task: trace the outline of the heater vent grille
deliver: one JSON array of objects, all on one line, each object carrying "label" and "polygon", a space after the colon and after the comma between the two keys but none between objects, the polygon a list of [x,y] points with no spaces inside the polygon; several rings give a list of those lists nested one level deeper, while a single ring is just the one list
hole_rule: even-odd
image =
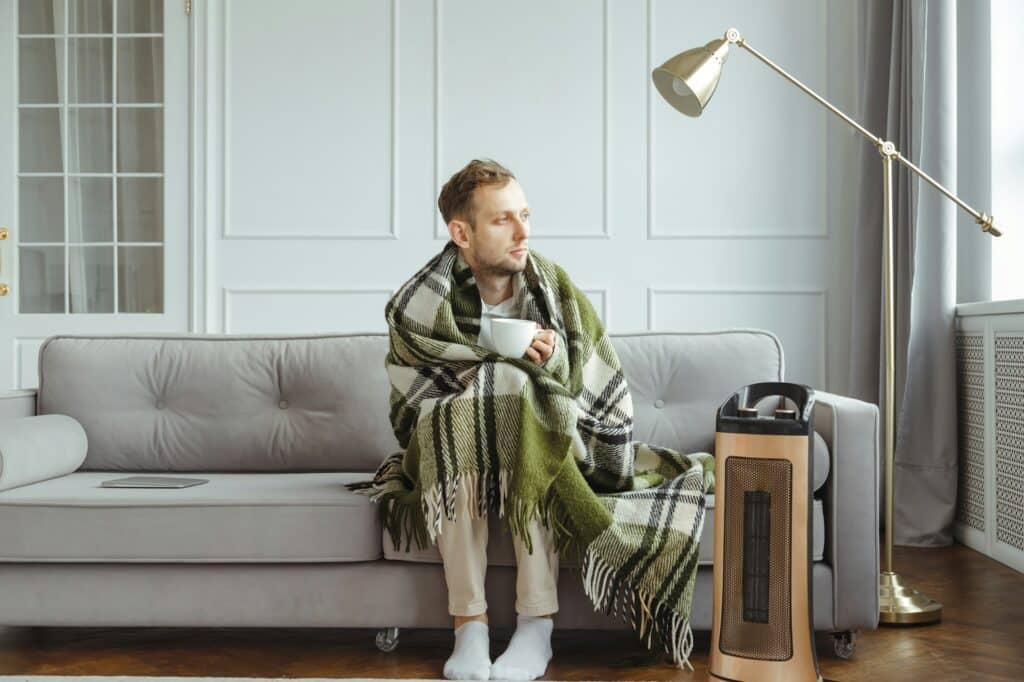
[{"label": "heater vent grille", "polygon": [[1024,334],[997,334],[994,340],[995,426],[995,493],[996,507],[995,520],[996,540],[1024,551]]},{"label": "heater vent grille", "polygon": [[[719,645],[723,653],[753,659],[779,661],[790,659],[793,654],[791,610],[792,533],[791,503],[792,493],[792,464],[788,460],[731,456],[725,462],[726,491],[724,503],[725,538],[723,551],[722,622]],[[765,597],[767,609],[757,608]],[[757,556],[746,556],[752,550]],[[767,534],[767,543],[761,536]]]},{"label": "heater vent grille", "polygon": [[961,333],[956,335],[956,351],[958,378],[958,437],[959,463],[957,520],[980,531],[985,531],[985,461],[984,449],[985,409],[984,386],[984,338],[982,334],[969,334]]}]

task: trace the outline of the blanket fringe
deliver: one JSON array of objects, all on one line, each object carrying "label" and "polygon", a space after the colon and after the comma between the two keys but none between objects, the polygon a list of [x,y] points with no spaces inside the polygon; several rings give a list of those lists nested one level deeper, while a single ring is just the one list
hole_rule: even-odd
[{"label": "blanket fringe", "polygon": [[[649,650],[652,645],[652,635],[657,635],[666,653],[671,655],[673,663],[681,669],[694,670],[689,660],[694,644],[693,633],[689,618],[681,616],[662,601],[655,601],[654,596],[628,580],[622,580],[617,591],[613,594],[610,589],[616,570],[596,554],[591,547],[582,547],[577,534],[560,521],[570,518],[552,486],[539,504],[534,506],[544,527],[552,531],[556,548],[562,560],[575,565],[586,593],[598,610],[629,621]],[[533,514],[521,513],[520,519],[531,519]]]},{"label": "blanket fringe", "polygon": [[509,502],[509,511],[505,513],[505,502],[508,497],[508,475],[503,469],[500,473],[503,493],[499,498],[499,516],[505,519],[507,529],[521,538],[529,552],[533,551],[532,539],[527,529],[537,519],[543,528],[551,532],[554,546],[561,560],[574,559],[577,566],[582,562],[583,550],[579,543],[579,536],[562,522],[570,518],[566,510],[557,497],[555,486],[550,486],[542,495],[540,500],[526,500],[515,498]]},{"label": "blanket fringe", "polygon": [[681,669],[694,670],[689,660],[694,645],[693,634],[689,618],[682,617],[662,601],[655,601],[654,596],[627,580],[622,580],[617,591],[612,593],[610,588],[614,581],[616,569],[588,549],[585,553],[580,571],[585,592],[595,605],[595,611],[603,611],[607,614],[628,620],[647,648],[651,648],[652,634],[656,634],[675,665]]},{"label": "blanket fringe", "polygon": [[568,517],[563,508],[555,509],[558,505],[553,486],[548,489],[540,500],[525,500],[517,497],[509,498],[510,474],[503,468],[496,473],[466,472],[444,482],[440,481],[430,489],[424,491],[421,497],[421,507],[425,529],[431,543],[435,542],[437,534],[441,531],[442,511],[450,521],[455,518],[455,496],[458,485],[464,485],[467,492],[467,503],[472,518],[486,518],[491,509],[496,509],[507,530],[522,539],[529,552],[533,552],[533,543],[528,528],[535,519],[539,520],[542,526],[552,532],[555,546],[560,555],[567,555],[575,551],[577,566],[582,560],[582,548],[576,547],[577,536],[561,522]]},{"label": "blanket fringe", "polygon": [[[499,516],[505,520],[506,528],[520,536],[532,550],[532,542],[526,529],[531,520],[541,514],[547,523],[548,513],[539,511],[541,504],[514,500],[511,504],[506,502],[508,494],[508,478],[505,472],[466,472],[442,481],[420,492],[418,504],[413,503],[407,489],[397,482],[388,466],[382,466],[374,483],[346,484],[350,490],[367,495],[380,505],[380,520],[388,530],[394,547],[400,548],[404,537],[405,551],[409,551],[413,539],[421,550],[434,544],[442,526],[442,518],[456,520],[456,494],[460,485],[465,486],[468,507],[471,518],[486,518],[492,509],[497,508]],[[565,535],[569,532],[559,525]]]},{"label": "blanket fringe", "polygon": [[344,487],[353,492],[370,497],[372,501],[378,504],[378,514],[383,526],[388,531],[394,547],[400,548],[402,537],[406,540],[405,551],[409,551],[411,540],[415,539],[421,549],[425,547],[428,539],[427,529],[424,523],[424,518],[418,507],[407,502],[409,492],[405,484],[406,478],[402,471],[403,451],[398,451],[387,457],[377,469],[372,480],[347,483]]},{"label": "blanket fringe", "polygon": [[560,557],[560,561],[566,564],[570,562],[577,567],[581,566],[583,561],[585,548],[580,541],[579,535],[571,528],[563,524],[563,519],[568,521],[570,517],[563,503],[555,494],[554,486],[552,486],[539,505],[539,511],[542,525],[552,532],[555,547]]},{"label": "blanket fringe", "polygon": [[434,486],[421,492],[420,507],[430,544],[436,543],[436,536],[441,532],[442,518],[456,520],[456,494],[460,486],[465,487],[467,507],[471,518],[486,518],[490,510],[498,506],[503,508],[503,494],[499,495],[500,490],[507,491],[507,487],[501,488],[495,476],[490,472],[471,471],[437,482]]},{"label": "blanket fringe", "polygon": [[[413,539],[422,550],[434,542],[441,528],[441,513],[454,520],[456,490],[460,482],[466,484],[468,508],[473,517],[485,517],[495,506],[509,531],[519,535],[527,546],[533,548],[527,525],[536,517],[551,532],[561,561],[575,565],[584,590],[598,611],[629,621],[649,650],[652,646],[652,636],[656,635],[676,666],[694,671],[689,661],[693,646],[693,634],[689,619],[681,616],[662,601],[655,601],[654,596],[627,579],[621,580],[616,591],[612,592],[616,569],[595,553],[592,546],[583,547],[577,533],[562,522],[570,518],[562,502],[554,493],[555,487],[551,486],[539,501],[508,500],[509,478],[506,470],[499,470],[496,482],[493,474],[482,480],[480,472],[467,472],[422,491],[419,506],[398,498],[401,490],[398,486],[380,485],[374,492],[374,499],[380,503],[382,521],[396,548],[400,547],[401,537],[405,538],[405,551],[409,551]],[[368,486],[362,486],[360,492],[368,491]]]},{"label": "blanket fringe", "polygon": [[401,548],[401,538],[405,537],[405,551],[409,551],[411,542],[414,538],[420,549],[426,547],[428,540],[427,532],[422,515],[417,513],[419,510],[416,506],[405,503],[393,496],[381,495],[379,499],[380,503],[380,515],[383,526],[388,530],[393,546],[397,548]]}]

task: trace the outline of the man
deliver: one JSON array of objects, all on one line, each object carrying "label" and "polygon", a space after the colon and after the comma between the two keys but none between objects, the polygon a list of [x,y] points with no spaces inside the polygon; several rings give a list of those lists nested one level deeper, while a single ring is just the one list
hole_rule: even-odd
[{"label": "man", "polygon": [[[447,679],[494,679],[531,680],[543,675],[552,654],[550,639],[553,626],[552,614],[558,610],[557,594],[558,556],[550,533],[535,520],[530,527],[534,550],[531,554],[517,536],[512,535],[517,563],[517,626],[507,648],[491,665],[489,651],[489,634],[484,586],[486,568],[487,518],[470,518],[466,485],[459,485],[456,495],[456,521],[444,519],[436,543],[443,560],[450,613],[454,618],[455,647],[443,670]],[[473,272],[481,301],[479,345],[494,349],[490,326],[491,317],[517,317],[513,304],[513,275],[526,269],[531,214],[522,187],[510,171],[492,160],[473,160],[449,179],[440,192],[438,205],[451,237]],[[554,330],[539,328],[525,356],[543,367],[551,356],[558,340]]]},{"label": "man", "polygon": [[[437,202],[452,239],[392,295],[385,308],[390,346],[384,362],[390,382],[389,417],[400,449],[385,457],[370,480],[344,484],[380,504],[380,517],[395,546],[428,548],[435,540],[443,559],[450,612],[455,618],[455,650],[444,666],[447,678],[535,679],[544,673],[551,654],[552,614],[557,611],[558,557],[563,558],[596,610],[626,618],[648,648],[659,643],[679,668],[688,668],[693,641],[690,617],[707,492],[714,484],[714,458],[708,452],[685,453],[633,439],[633,405],[626,376],[611,339],[591,303],[562,267],[528,245],[530,210],[515,176],[495,162],[474,160],[448,180]],[[516,543],[517,574],[516,630],[505,652],[490,665],[484,577],[486,569],[486,519],[495,506]],[[505,313],[537,324],[528,352],[510,358],[490,347],[490,317]]]}]

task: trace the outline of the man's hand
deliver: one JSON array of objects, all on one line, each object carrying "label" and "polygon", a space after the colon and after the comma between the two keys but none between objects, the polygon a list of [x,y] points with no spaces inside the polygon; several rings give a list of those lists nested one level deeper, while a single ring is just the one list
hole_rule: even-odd
[{"label": "man's hand", "polygon": [[529,358],[538,364],[542,364],[551,356],[554,351],[557,336],[554,330],[542,328],[540,324],[535,322],[538,329],[533,339],[531,346],[527,348],[526,353]]}]

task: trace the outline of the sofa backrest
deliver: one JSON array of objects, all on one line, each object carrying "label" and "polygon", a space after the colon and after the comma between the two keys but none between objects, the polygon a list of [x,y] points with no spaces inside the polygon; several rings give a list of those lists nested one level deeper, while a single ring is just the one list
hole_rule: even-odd
[{"label": "sofa backrest", "polygon": [[[55,335],[44,340],[39,353],[38,414],[58,413],[72,416],[85,427],[89,450],[81,470],[124,471],[374,471],[385,457],[400,448],[389,421],[389,384],[384,364],[389,342],[385,333],[313,335]],[[783,379],[783,351],[777,336],[765,331],[736,329],[713,332],[641,332],[610,335],[622,364],[634,403],[634,439],[687,452],[712,450],[715,409],[737,388],[753,382]]]}]

